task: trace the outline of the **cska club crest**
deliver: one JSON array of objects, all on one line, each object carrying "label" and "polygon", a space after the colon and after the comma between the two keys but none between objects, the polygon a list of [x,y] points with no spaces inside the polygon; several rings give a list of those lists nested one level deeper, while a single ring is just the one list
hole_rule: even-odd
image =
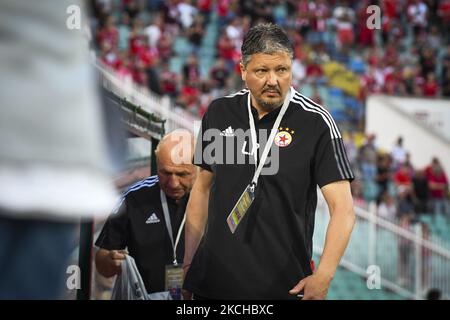
[{"label": "cska club crest", "polygon": [[278,132],[275,137],[274,142],[278,147],[286,147],[292,142],[293,138],[294,131],[287,128],[280,127],[278,130]]}]

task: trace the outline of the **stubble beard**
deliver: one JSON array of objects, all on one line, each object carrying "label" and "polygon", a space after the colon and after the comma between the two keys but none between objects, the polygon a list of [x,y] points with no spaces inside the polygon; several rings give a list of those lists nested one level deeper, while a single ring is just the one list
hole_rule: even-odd
[{"label": "stubble beard", "polygon": [[258,104],[263,110],[265,112],[270,112],[274,110],[282,105],[284,99],[282,99],[282,98],[270,101],[265,100],[260,98],[256,98],[255,96],[255,99]]}]

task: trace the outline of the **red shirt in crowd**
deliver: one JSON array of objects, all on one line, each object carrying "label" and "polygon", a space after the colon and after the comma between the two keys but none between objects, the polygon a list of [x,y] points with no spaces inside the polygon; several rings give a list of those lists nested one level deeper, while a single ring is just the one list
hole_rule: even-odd
[{"label": "red shirt in crowd", "polygon": [[439,5],[438,10],[438,14],[444,22],[449,23],[450,21],[450,0],[443,0]]},{"label": "red shirt in crowd", "polygon": [[437,199],[443,199],[446,197],[446,193],[448,188],[448,180],[444,172],[437,174],[436,174],[430,167],[426,169],[426,174],[427,180],[429,184],[436,184],[447,185],[447,188],[430,188],[430,194],[432,198]]},{"label": "red shirt in crowd", "polygon": [[143,46],[138,49],[137,54],[138,61],[145,67],[150,67],[154,65],[154,64],[157,60],[159,56],[159,53],[157,48],[147,47],[148,46]]},{"label": "red shirt in crowd", "polygon": [[182,87],[181,94],[182,95],[187,106],[189,106],[197,102],[198,99],[200,94],[199,90],[195,87],[187,85],[186,85]]},{"label": "red shirt in crowd", "polygon": [[382,11],[387,17],[392,18],[397,18],[398,16],[397,7],[401,6],[400,5],[398,0],[383,0],[382,3]]},{"label": "red shirt in crowd", "polygon": [[406,167],[402,166],[395,174],[394,177],[394,181],[397,186],[411,186],[412,182],[411,176],[410,175]]},{"label": "red shirt in crowd", "polygon": [[434,97],[437,95],[438,91],[438,85],[436,81],[429,82],[429,81],[425,83],[423,87],[423,92],[424,96],[430,97]]},{"label": "red shirt in crowd", "polygon": [[99,31],[97,35],[97,40],[100,45],[100,46],[104,43],[108,44],[110,48],[116,48],[118,44],[118,39],[119,35],[118,34],[118,30],[114,27],[110,28],[104,28]]}]

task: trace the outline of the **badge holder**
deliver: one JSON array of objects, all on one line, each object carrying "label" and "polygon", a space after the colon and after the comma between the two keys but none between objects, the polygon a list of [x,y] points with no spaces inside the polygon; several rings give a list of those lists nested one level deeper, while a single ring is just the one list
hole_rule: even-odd
[{"label": "badge holder", "polygon": [[229,215],[227,219],[228,226],[233,234],[236,230],[238,225],[248,210],[254,200],[255,196],[255,186],[252,182],[252,184],[248,185],[244,192],[242,194]]},{"label": "badge holder", "polygon": [[183,270],[181,265],[175,264],[170,265],[166,265],[165,272],[165,290],[169,292],[173,300],[181,300],[182,298],[181,291],[183,283]]}]

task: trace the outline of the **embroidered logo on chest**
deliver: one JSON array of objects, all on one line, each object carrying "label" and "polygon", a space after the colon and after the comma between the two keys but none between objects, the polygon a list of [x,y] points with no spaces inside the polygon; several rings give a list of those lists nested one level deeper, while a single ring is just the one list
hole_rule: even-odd
[{"label": "embroidered logo on chest", "polygon": [[286,147],[291,144],[291,143],[293,140],[293,136],[295,132],[294,130],[289,130],[291,129],[287,128],[280,127],[274,139],[274,143],[279,147]]}]

